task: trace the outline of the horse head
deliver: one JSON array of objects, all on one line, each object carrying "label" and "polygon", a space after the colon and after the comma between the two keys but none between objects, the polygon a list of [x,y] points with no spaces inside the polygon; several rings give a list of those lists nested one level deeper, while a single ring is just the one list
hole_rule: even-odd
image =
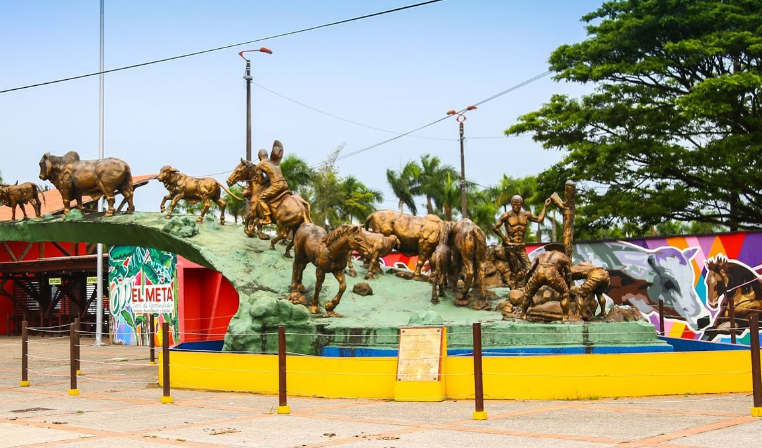
[{"label": "horse head", "polygon": [[727,290],[729,281],[728,270],[728,259],[724,255],[720,254],[714,258],[708,258],[705,263],[707,270],[706,280],[707,292],[707,304],[713,308],[717,308],[720,300]]},{"label": "horse head", "polygon": [[253,169],[253,164],[249,161],[247,161],[241,158],[240,162],[233,171],[227,180],[228,187],[236,183],[241,181],[245,181],[252,180]]}]

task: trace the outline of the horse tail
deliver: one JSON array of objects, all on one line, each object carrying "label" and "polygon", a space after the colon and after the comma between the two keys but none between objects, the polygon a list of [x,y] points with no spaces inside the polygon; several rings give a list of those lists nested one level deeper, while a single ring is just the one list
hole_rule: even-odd
[{"label": "horse tail", "polygon": [[294,195],[301,203],[304,207],[303,208],[303,222],[312,223],[311,216],[311,204],[299,195]]},{"label": "horse tail", "polygon": [[228,189],[226,185],[219,181],[217,181],[218,185],[219,185],[224,189],[226,193],[232,196],[238,200],[243,200],[243,199],[237,196]]},{"label": "horse tail", "polygon": [[366,219],[364,223],[364,228],[365,230],[369,230],[369,225],[373,218],[374,213],[371,213]]}]

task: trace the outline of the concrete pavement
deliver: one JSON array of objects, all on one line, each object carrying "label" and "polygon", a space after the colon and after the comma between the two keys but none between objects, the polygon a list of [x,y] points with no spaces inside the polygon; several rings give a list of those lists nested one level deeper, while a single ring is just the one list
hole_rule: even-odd
[{"label": "concrete pavement", "polygon": [[348,448],[459,447],[663,447],[668,448],[713,447],[751,448],[762,443],[762,420],[748,416],[752,401],[750,394],[683,396],[584,401],[486,401],[487,421],[472,421],[473,401],[448,401],[440,403],[400,403],[381,400],[290,398],[291,415],[276,415],[277,396],[210,391],[172,390],[174,404],[160,404],[161,390],[157,385],[157,367],[148,365],[147,347],[91,346],[92,339],[82,339],[82,374],[79,379],[80,396],[69,396],[68,338],[34,337],[30,338],[30,387],[20,388],[21,370],[20,338],[0,337],[0,447],[132,447],[163,448],[173,446],[198,447],[336,447]]}]

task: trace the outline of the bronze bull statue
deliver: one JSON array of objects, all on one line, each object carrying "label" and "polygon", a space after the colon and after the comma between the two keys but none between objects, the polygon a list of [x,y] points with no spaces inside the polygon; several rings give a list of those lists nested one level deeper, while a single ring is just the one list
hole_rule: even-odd
[{"label": "bronze bull statue", "polygon": [[468,295],[471,289],[475,292],[476,300],[473,305],[474,309],[489,309],[485,294],[485,279],[487,246],[485,233],[472,221],[466,218],[453,224],[448,222],[445,227],[452,250],[452,261],[455,272],[455,278],[462,277],[464,282],[463,287],[456,299],[456,304],[460,306],[469,305]]},{"label": "bronze bull statue", "polygon": [[165,204],[167,200],[172,199],[167,213],[166,218],[170,218],[175,207],[180,200],[184,200],[191,204],[199,202],[203,202],[203,207],[200,215],[196,221],[201,223],[213,200],[219,206],[221,213],[220,220],[220,224],[224,226],[226,204],[221,198],[221,189],[223,189],[230,195],[240,200],[242,199],[235,195],[225,186],[212,177],[198,178],[185,175],[175,168],[165,165],[161,169],[157,179],[162,182],[169,193],[163,197],[160,207],[161,212],[165,212]]},{"label": "bronze bull statue", "polygon": [[128,205],[127,214],[134,212],[133,197],[133,182],[130,167],[126,162],[116,158],[109,158],[94,160],[80,160],[78,153],[72,151],[62,156],[55,156],[45,152],[39,163],[40,167],[40,179],[50,181],[59,191],[62,197],[65,216],[70,210],[70,204],[72,200],[76,200],[78,209],[83,213],[82,196],[88,195],[97,200],[104,195],[108,203],[108,209],[104,216],[113,216],[115,212],[114,204],[115,200],[115,192],[121,193]]},{"label": "bronze bull statue", "polygon": [[33,183],[26,182],[20,185],[0,185],[0,201],[12,208],[12,220],[15,220],[16,206],[18,205],[22,212],[25,220],[28,218],[24,205],[28,203],[32,205],[37,218],[41,217],[40,187]]},{"label": "bronze bull statue", "polygon": [[413,275],[413,279],[424,279],[421,275],[421,271],[425,262],[435,250],[439,240],[443,225],[443,221],[435,215],[429,215],[421,217],[406,214],[393,210],[380,210],[369,215],[365,222],[364,229],[371,229],[386,236],[395,235],[399,241],[399,251],[409,256],[418,255],[417,265]]}]

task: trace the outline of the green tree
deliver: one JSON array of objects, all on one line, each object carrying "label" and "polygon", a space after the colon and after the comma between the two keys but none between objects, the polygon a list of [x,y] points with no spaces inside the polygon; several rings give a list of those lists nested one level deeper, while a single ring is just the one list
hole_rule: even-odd
[{"label": "green tree", "polygon": [[336,160],[343,148],[342,144],[332,153],[329,156],[317,169],[311,183],[312,191],[308,197],[311,197],[312,211],[313,220],[316,224],[326,228],[328,230],[338,227],[342,222],[341,209],[343,202],[341,183],[336,165]]},{"label": "green tree", "polygon": [[241,199],[239,199],[229,194],[225,194],[224,199],[226,206],[226,213],[230,214],[234,218],[234,222],[237,223],[238,218],[245,213],[246,203],[243,197],[243,187],[239,185],[230,186],[230,191]]},{"label": "green tree", "polygon": [[760,109],[762,38],[762,3],[758,0],[611,0],[584,17],[588,38],[579,43],[560,46],[550,56],[550,66],[557,80],[596,84],[593,92],[578,99],[556,94],[541,109],[523,116],[505,132],[510,135],[530,132],[546,148],[564,151],[563,161],[540,175],[540,188],[546,193],[558,188],[568,179],[577,180],[581,227],[590,230],[609,228],[621,223],[644,230],[668,220],[687,221],[729,226],[731,230],[762,226],[762,117]]},{"label": "green tree", "polygon": [[404,212],[404,206],[407,206],[413,215],[417,215],[417,206],[416,206],[413,192],[416,190],[417,180],[420,174],[420,167],[415,161],[410,161],[398,171],[387,169],[387,180],[395,195],[399,201],[400,212]]},{"label": "green tree", "polygon": [[304,160],[293,154],[289,154],[281,161],[280,166],[283,174],[288,184],[290,190],[294,192],[310,184],[315,175],[315,172]]},{"label": "green tree", "polygon": [[341,184],[341,198],[342,202],[340,216],[341,220],[345,222],[352,222],[353,219],[363,223],[369,214],[377,210],[375,205],[383,201],[383,195],[380,191],[371,189],[352,176],[348,176]]},{"label": "green tree", "polygon": [[[452,173],[446,173],[443,183],[434,199],[437,211],[441,211],[445,220],[453,221],[453,209],[457,209],[462,214],[462,206],[460,184],[460,178],[452,175]],[[474,202],[467,197],[467,201],[469,210]],[[483,198],[478,199],[482,200]]]}]

